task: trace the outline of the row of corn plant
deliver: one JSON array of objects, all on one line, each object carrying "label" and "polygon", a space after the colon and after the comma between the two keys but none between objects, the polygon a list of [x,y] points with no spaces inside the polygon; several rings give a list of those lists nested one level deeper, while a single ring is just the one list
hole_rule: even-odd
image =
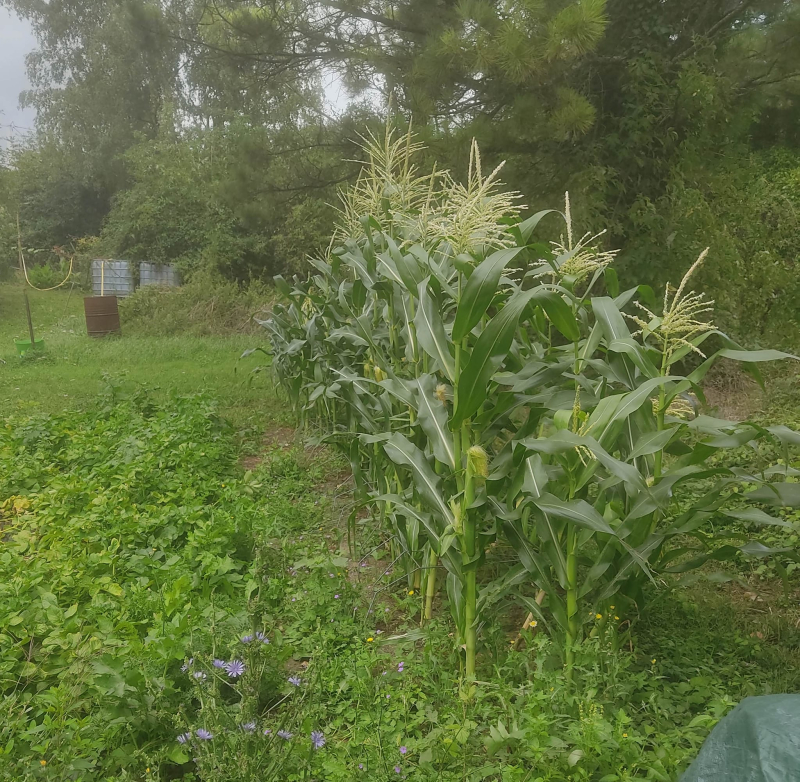
[{"label": "row of corn plant", "polygon": [[[314,270],[306,281],[275,279],[286,300],[264,324],[271,338],[274,370],[304,427],[342,448],[351,462],[358,506],[370,506],[374,519],[391,533],[393,552],[413,588],[425,588],[424,617],[431,617],[442,571],[468,678],[474,677],[480,627],[497,601],[515,599],[528,608],[530,618],[562,640],[568,670],[591,617],[622,624],[640,607],[646,582],[740,554],[767,555],[771,551],[750,539],[749,528],[786,523],[753,504],[799,505],[800,488],[787,461],[756,474],[722,466],[712,455],[770,437],[788,448],[800,443],[799,435],[785,427],[737,423],[694,414],[704,376],[718,358],[734,359],[755,372],[755,363],[789,357],[775,350],[744,351],[712,326],[710,301],[688,288],[705,252],[658,304],[646,285],[621,291],[611,265],[616,253],[599,249],[600,235],[574,236],[568,196],[564,212],[549,209],[522,220],[519,199],[500,188],[497,170],[485,176],[474,144],[465,184],[440,171],[421,175],[412,161],[420,149],[410,134],[398,137],[389,129],[384,138],[365,138],[368,162],[355,186],[344,194],[340,225],[326,259],[311,259]],[[547,245],[533,239],[543,220],[563,222],[563,238]],[[721,516],[742,522],[714,533]]]}]

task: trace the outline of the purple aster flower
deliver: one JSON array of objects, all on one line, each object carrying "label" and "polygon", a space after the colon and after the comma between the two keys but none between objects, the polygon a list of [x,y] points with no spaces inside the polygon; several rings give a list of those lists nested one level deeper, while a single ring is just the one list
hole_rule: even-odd
[{"label": "purple aster flower", "polygon": [[290,732],[285,730],[280,730],[277,732],[277,736],[285,740],[290,740],[293,736],[294,735]]},{"label": "purple aster flower", "polygon": [[399,752],[404,755],[408,752],[406,751],[408,751],[406,746],[402,746],[399,748]]},{"label": "purple aster flower", "polygon": [[243,675],[245,668],[245,664],[239,660],[234,660],[225,664],[225,668],[230,678],[237,678]]},{"label": "purple aster flower", "polygon": [[291,600],[291,602],[295,602],[296,600],[296,599],[294,596]]},{"label": "purple aster flower", "polygon": [[185,733],[178,735],[177,738],[178,743],[182,744],[186,744],[191,738],[191,732],[185,732]]},{"label": "purple aster flower", "polygon": [[399,673],[402,673],[404,669],[404,662],[401,661],[398,665],[398,669],[397,669]]},{"label": "purple aster flower", "polygon": [[394,767],[394,771],[396,774],[400,774],[402,770],[401,767],[397,766]]},{"label": "purple aster flower", "polygon": [[301,678],[295,675],[288,678],[288,682],[295,686],[295,687],[299,687],[300,686],[302,681]]},{"label": "purple aster flower", "polygon": [[207,678],[207,674],[205,672],[201,671],[197,671],[193,673],[193,678],[197,680],[203,680]]},{"label": "purple aster flower", "polygon": [[339,594],[335,594],[334,597],[334,599],[339,599],[340,597],[340,595]]},{"label": "purple aster flower", "polygon": [[364,767],[362,763],[361,762],[358,766],[359,769],[362,770],[363,770]]},{"label": "purple aster flower", "polygon": [[205,741],[213,739],[213,734],[204,728],[200,728],[195,732],[198,738]]},{"label": "purple aster flower", "polygon": [[219,659],[214,659],[212,664],[214,668],[220,669],[225,667],[227,663],[223,660]]},{"label": "purple aster flower", "polygon": [[271,729],[267,728],[263,730],[263,735],[267,736],[271,734],[272,733]]},{"label": "purple aster flower", "polygon": [[185,673],[186,672],[188,671],[190,667],[193,663],[193,658],[189,658],[188,662],[181,666],[181,671]]},{"label": "purple aster flower", "polygon": [[247,733],[253,733],[256,729],[257,726],[255,721],[251,721],[240,724],[240,726],[243,731]]},{"label": "purple aster flower", "polygon": [[325,744],[325,739],[323,733],[320,731],[311,731],[311,741],[314,749],[318,750],[322,748]]},{"label": "purple aster flower", "polygon": [[257,632],[256,635],[256,639],[261,642],[269,644],[269,640],[263,632]]},{"label": "purple aster flower", "polygon": [[240,641],[244,644],[247,644],[253,641],[254,637],[252,634],[248,634],[241,637]]}]

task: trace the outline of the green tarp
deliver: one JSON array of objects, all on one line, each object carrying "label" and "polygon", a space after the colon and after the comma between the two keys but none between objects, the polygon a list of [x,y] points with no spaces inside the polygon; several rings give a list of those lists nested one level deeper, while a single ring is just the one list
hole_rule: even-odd
[{"label": "green tarp", "polygon": [[681,778],[681,782],[800,782],[800,695],[775,695],[746,698],[715,727],[687,772]]}]

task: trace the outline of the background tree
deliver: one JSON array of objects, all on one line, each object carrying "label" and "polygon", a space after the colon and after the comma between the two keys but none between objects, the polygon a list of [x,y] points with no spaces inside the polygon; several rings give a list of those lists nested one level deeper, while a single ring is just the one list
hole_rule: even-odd
[{"label": "background tree", "polygon": [[[570,189],[579,225],[608,225],[608,246],[621,247],[620,274],[659,286],[708,242],[714,246],[698,283],[715,292],[724,327],[747,339],[797,338],[796,254],[791,237],[796,229],[800,71],[800,8],[790,0],[533,0],[223,0],[157,4],[145,1],[77,0],[67,5],[24,0],[1,0],[33,22],[41,47],[29,60],[34,89],[25,97],[39,111],[39,142],[28,161],[15,157],[11,166],[47,169],[27,181],[59,184],[54,193],[81,187],[83,223],[70,210],[77,198],[67,198],[51,232],[38,231],[29,204],[55,195],[18,197],[26,228],[39,243],[99,229],[115,252],[215,266],[232,277],[267,276],[276,268],[299,267],[302,253],[329,232],[336,184],[352,176],[353,139],[369,125],[384,122],[387,105],[412,122],[440,167],[465,171],[470,139],[478,138],[487,167],[507,159],[504,177],[531,208],[554,205]],[[183,209],[194,214],[205,238],[172,242],[169,225]],[[338,78],[352,100],[343,116],[331,116],[322,85]],[[169,161],[171,177],[161,178],[150,154]]]}]

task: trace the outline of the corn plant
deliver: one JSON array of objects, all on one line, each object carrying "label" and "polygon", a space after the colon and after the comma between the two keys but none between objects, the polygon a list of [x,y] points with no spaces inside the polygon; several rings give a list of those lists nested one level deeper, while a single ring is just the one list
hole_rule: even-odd
[{"label": "corn plant", "polygon": [[[544,210],[522,220],[517,197],[500,189],[497,169],[485,177],[475,144],[464,185],[442,172],[421,175],[412,163],[417,147],[410,134],[397,138],[390,128],[385,137],[364,139],[369,162],[356,185],[343,196],[341,225],[327,258],[310,260],[314,270],[306,281],[275,279],[286,300],[264,324],[271,338],[274,369],[304,427],[318,432],[349,455],[359,504],[372,507],[375,521],[390,530],[397,561],[406,569],[410,586],[425,588],[424,617],[431,617],[441,563],[468,679],[474,677],[479,629],[491,607],[507,597],[522,601],[535,621],[562,639],[568,671],[590,617],[620,624],[641,605],[645,583],[741,553],[763,557],[771,552],[741,532],[712,533],[711,522],[725,515],[744,523],[735,529],[786,523],[745,501],[800,506],[800,484],[784,481],[791,468],[776,466],[757,475],[707,462],[712,454],[769,437],[789,448],[800,443],[799,435],[783,427],[731,422],[694,414],[695,402],[703,400],[701,381],[716,359],[734,359],[757,375],[756,363],[789,357],[775,350],[745,351],[712,326],[710,301],[688,288],[705,252],[659,305],[647,285],[620,291],[612,266],[615,252],[601,249],[601,235],[574,236],[568,196],[564,211]],[[563,222],[563,237],[547,246],[533,239],[542,220]],[[483,568],[498,543],[514,553],[512,564]]]}]

